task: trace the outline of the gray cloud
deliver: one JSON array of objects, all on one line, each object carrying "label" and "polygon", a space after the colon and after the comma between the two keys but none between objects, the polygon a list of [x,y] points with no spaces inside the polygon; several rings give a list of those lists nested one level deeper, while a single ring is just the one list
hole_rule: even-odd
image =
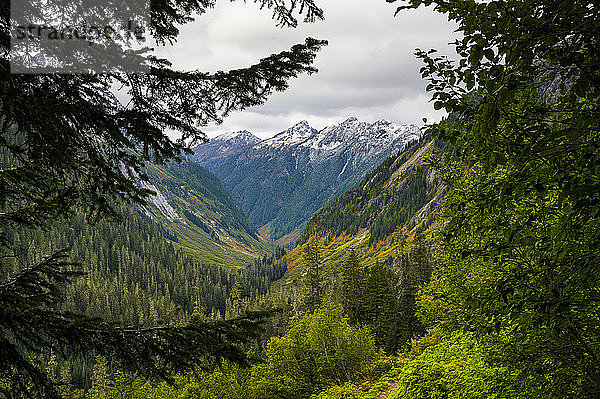
[{"label": "gray cloud", "polygon": [[247,66],[272,53],[286,49],[310,36],[329,40],[330,44],[319,54],[315,64],[321,72],[311,76],[302,76],[291,82],[289,89],[282,93],[275,93],[264,106],[234,113],[220,126],[206,127],[206,132],[211,136],[227,131],[247,129],[260,136],[267,137],[305,119],[316,128],[339,122],[350,116],[369,121],[386,118],[400,123],[422,123],[422,118],[439,119],[442,115],[434,111],[425,92],[425,84],[419,74],[420,63],[413,55],[415,48],[436,48],[446,53],[451,53],[448,43],[455,39],[454,29],[445,18],[427,9],[401,13],[394,18],[395,6],[382,0],[320,0],[327,20],[313,24],[304,24],[295,29],[282,29],[275,27],[269,11],[261,10],[254,4],[220,2],[216,8],[193,23],[183,27],[179,42],[173,47],[159,49],[160,54],[169,57],[178,68],[214,71]]}]

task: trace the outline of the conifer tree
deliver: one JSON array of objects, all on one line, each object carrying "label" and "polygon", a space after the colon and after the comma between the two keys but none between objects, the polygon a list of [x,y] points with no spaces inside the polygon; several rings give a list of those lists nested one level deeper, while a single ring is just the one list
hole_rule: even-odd
[{"label": "conifer tree", "polygon": [[305,310],[310,313],[319,307],[323,301],[324,287],[324,281],[322,273],[322,263],[317,243],[309,242],[306,245],[303,251],[303,261],[304,271],[303,282],[304,288],[302,304]]},{"label": "conifer tree", "polygon": [[[90,351],[104,355],[124,369],[137,371],[148,376],[167,378],[170,372],[205,366],[224,356],[241,362],[243,354],[235,344],[245,340],[244,332],[253,335],[260,317],[241,317],[234,321],[209,324],[194,318],[186,327],[125,328],[97,319],[59,309],[64,289],[77,277],[76,264],[68,259],[65,250],[37,256],[38,260],[20,265],[13,232],[27,228],[46,228],[54,221],[63,221],[77,211],[85,213],[89,221],[118,217],[118,205],[121,201],[142,203],[149,192],[135,184],[134,175],[144,180],[143,166],[149,158],[158,163],[177,157],[194,143],[206,139],[201,129],[209,123],[220,123],[229,112],[262,104],[273,91],[287,89],[289,79],[299,74],[317,72],[311,65],[318,50],[327,43],[310,38],[286,51],[266,57],[251,67],[214,74],[173,70],[168,61],[152,57],[146,59],[151,73],[143,74],[110,73],[104,74],[10,74],[10,0],[0,0],[0,151],[2,162],[0,166],[0,334],[0,390],[35,397],[52,398],[58,395],[56,385],[49,379],[35,355],[68,349],[79,353]],[[214,5],[214,0],[176,0],[172,1],[152,1],[150,32],[159,44],[176,42],[179,25],[193,21],[192,14],[201,15]],[[272,10],[274,19],[282,26],[296,26],[299,14],[308,22],[322,17],[322,13],[312,0],[275,1],[259,0],[261,7]],[[114,85],[121,86],[129,97],[128,104],[122,104],[110,89]],[[165,134],[169,129],[181,133],[180,140],[172,140]],[[113,252],[111,265],[118,265],[121,252]],[[68,6],[81,6],[78,1],[68,1]]]},{"label": "conifer tree", "polygon": [[366,308],[365,303],[365,291],[367,279],[367,275],[364,269],[361,265],[355,250],[352,250],[344,262],[340,278],[341,280],[342,301],[345,311],[348,316],[351,323],[356,323],[363,320]]},{"label": "conifer tree", "polygon": [[395,328],[395,342],[390,342],[390,345],[396,348],[402,347],[409,339],[415,335],[420,335],[425,333],[425,327],[418,318],[416,314],[417,308],[417,295],[420,288],[429,283],[433,269],[431,256],[429,247],[422,232],[418,230],[415,235],[414,244],[412,249],[408,253],[397,256],[395,260],[395,267],[398,271],[398,282],[397,286],[398,300],[398,307]]},{"label": "conifer tree", "polygon": [[377,261],[371,268],[366,284],[365,291],[366,313],[365,318],[367,322],[372,328],[375,334],[377,343],[382,346],[386,344],[394,318],[397,301],[391,284],[390,271],[382,264]]}]

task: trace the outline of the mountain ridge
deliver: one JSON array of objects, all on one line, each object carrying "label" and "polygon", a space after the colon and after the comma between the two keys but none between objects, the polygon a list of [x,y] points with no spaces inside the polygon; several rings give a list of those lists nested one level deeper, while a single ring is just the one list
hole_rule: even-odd
[{"label": "mountain ridge", "polygon": [[[274,240],[280,239],[299,229],[317,210],[337,196],[359,183],[363,176],[387,157],[403,149],[407,142],[417,139],[421,136],[420,128],[415,125],[402,125],[386,120],[380,120],[372,123],[359,121],[355,116],[318,131],[309,125],[307,121],[302,121],[270,138],[254,144],[248,141],[235,143],[231,139],[240,136],[233,134],[219,136],[207,144],[196,147],[195,153],[190,159],[206,167],[220,178],[224,185],[253,223]],[[287,242],[294,241],[288,237]]]},{"label": "mountain ridge", "polygon": [[140,213],[154,223],[160,225],[166,238],[176,246],[204,263],[237,267],[244,266],[259,257],[267,255],[275,249],[273,244],[259,236],[257,229],[237,207],[234,200],[222,185],[217,177],[207,169],[195,163],[184,162],[180,164],[167,164],[163,165],[147,164],[146,173],[149,180],[136,179],[139,186],[153,191],[145,205],[140,207]]}]

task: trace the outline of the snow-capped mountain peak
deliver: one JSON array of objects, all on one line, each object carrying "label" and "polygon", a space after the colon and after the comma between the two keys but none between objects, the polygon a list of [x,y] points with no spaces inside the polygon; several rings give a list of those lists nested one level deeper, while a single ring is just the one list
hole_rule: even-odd
[{"label": "snow-capped mountain peak", "polygon": [[311,127],[305,119],[293,126],[269,139],[265,140],[262,144],[269,145],[280,145],[284,144],[288,145],[297,144],[306,140],[317,134],[317,130]]},{"label": "snow-capped mountain peak", "polygon": [[384,150],[392,146],[397,145],[404,146],[407,142],[419,138],[420,134],[420,129],[414,125],[402,125],[386,120],[380,120],[373,123],[363,122],[354,117],[351,117],[341,123],[324,128],[318,134],[302,143],[301,146],[327,152],[341,150],[344,148],[350,148],[360,151],[375,151]]},{"label": "snow-capped mountain peak", "polygon": [[247,143],[251,145],[259,142],[260,140],[258,137],[246,130],[241,131],[224,133],[212,139],[211,141],[238,142]]}]

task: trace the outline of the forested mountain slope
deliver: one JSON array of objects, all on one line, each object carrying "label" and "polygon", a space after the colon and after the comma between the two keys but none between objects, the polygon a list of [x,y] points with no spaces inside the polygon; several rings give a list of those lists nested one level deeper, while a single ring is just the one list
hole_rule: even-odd
[{"label": "forested mountain slope", "polygon": [[298,242],[298,246],[287,254],[288,278],[295,278],[301,273],[302,255],[308,241],[317,243],[321,251],[326,269],[334,270],[345,258],[350,250],[356,250],[360,257],[369,265],[377,261],[384,263],[392,263],[392,258],[402,252],[404,247],[411,242],[416,231],[427,231],[435,221],[435,208],[446,191],[435,173],[426,163],[427,157],[435,157],[443,155],[447,148],[428,138],[423,138],[407,145],[406,149],[387,159],[378,167],[366,175],[358,186],[348,191],[318,211],[309,221]]},{"label": "forested mountain slope", "polygon": [[432,140],[423,139],[409,143],[404,150],[386,160],[379,166],[365,176],[360,185],[348,191],[318,211],[309,221],[300,239],[301,244],[314,234],[324,235],[328,234],[339,235],[343,233],[354,235],[361,229],[369,228],[370,244],[383,239],[410,220],[409,230],[421,223],[427,224],[431,219],[426,212],[417,212],[427,205],[435,205],[434,199],[438,200],[442,193],[436,179],[436,173],[423,163],[427,157],[441,150]]},{"label": "forested mountain slope", "polygon": [[297,238],[303,225],[317,210],[337,196],[359,183],[366,173],[387,157],[403,148],[406,143],[419,137],[420,129],[413,125],[400,125],[384,120],[373,123],[360,122],[355,118],[350,118],[343,122],[317,131],[304,121],[268,139],[255,144],[247,132],[218,137],[212,144],[199,145],[193,158],[217,175],[249,217],[252,222],[261,228],[262,235],[274,239],[282,239],[279,243],[291,243]]},{"label": "forested mountain slope", "polygon": [[174,163],[160,166],[148,164],[147,168],[148,182],[138,181],[138,185],[157,193],[150,196],[147,205],[141,209],[142,214],[161,226],[167,238],[177,247],[183,249],[201,262],[229,266],[242,266],[261,256],[273,251],[275,245],[259,237],[257,230],[242,212],[238,209],[231,196],[223,187],[219,179],[205,168],[195,163],[185,162],[181,164]]},{"label": "forested mountain slope", "polygon": [[[121,207],[122,220],[118,223],[103,221],[91,226],[83,217],[76,215],[69,220],[54,224],[46,231],[30,231],[10,232],[10,237],[19,244],[19,261],[37,261],[40,254],[45,254],[64,248],[70,248],[71,258],[80,264],[80,269],[86,275],[75,279],[73,284],[66,287],[65,308],[101,317],[128,325],[155,325],[189,317],[195,309],[208,315],[223,316],[231,307],[235,296],[242,298],[266,292],[271,280],[281,277],[283,271],[274,271],[266,260],[283,255],[282,249],[248,264],[243,268],[234,268],[198,261],[165,237],[166,233],[161,225],[154,223],[143,217],[132,207]],[[233,297],[231,291],[235,283],[237,291]]]}]

